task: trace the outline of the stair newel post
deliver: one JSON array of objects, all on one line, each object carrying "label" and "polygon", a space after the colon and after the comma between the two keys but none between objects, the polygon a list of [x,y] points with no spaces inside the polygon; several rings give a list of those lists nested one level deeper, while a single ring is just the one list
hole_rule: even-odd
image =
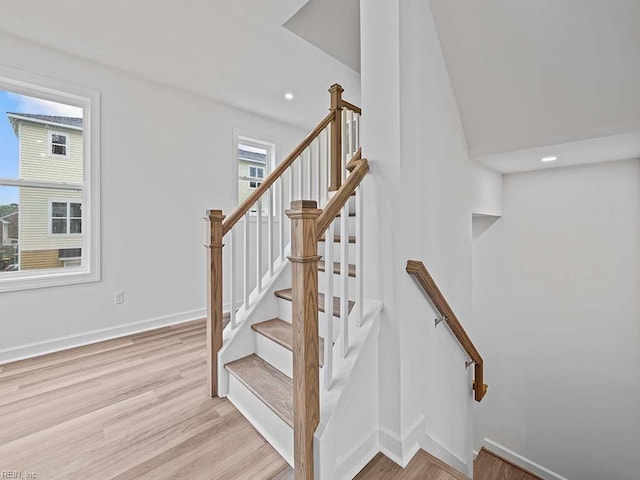
[{"label": "stair newel post", "polygon": [[330,110],[334,115],[331,125],[331,135],[330,180],[329,191],[337,191],[340,187],[342,183],[342,117],[342,94],[344,90],[339,84],[335,84],[330,87],[329,91],[331,94],[331,105]]},{"label": "stair newel post", "polygon": [[292,292],[293,356],[294,415],[294,480],[312,480],[314,476],[313,447],[314,434],[319,422],[320,411],[318,305],[318,262],[320,258],[317,251],[317,219],[322,211],[318,209],[315,201],[301,201],[292,201],[291,207],[286,213],[291,221],[291,246]]},{"label": "stair newel post", "polygon": [[218,396],[218,352],[222,348],[223,338],[223,307],[222,303],[223,277],[223,228],[222,223],[225,217],[220,210],[210,210],[206,212],[209,225],[209,242],[207,246],[207,263],[208,267],[207,278],[208,282],[207,295],[207,322],[208,390],[210,397]]}]

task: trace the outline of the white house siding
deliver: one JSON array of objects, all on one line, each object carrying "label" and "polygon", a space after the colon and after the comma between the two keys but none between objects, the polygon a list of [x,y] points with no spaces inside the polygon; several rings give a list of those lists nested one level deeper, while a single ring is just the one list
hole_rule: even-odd
[{"label": "white house siding", "polygon": [[[83,139],[81,131],[23,121],[19,128],[20,150],[20,178],[26,180],[61,182],[82,184],[83,180]],[[50,200],[70,200],[81,201],[83,193],[65,190],[21,187],[20,192],[20,216],[19,237],[21,269],[36,268],[57,268],[63,265],[58,259],[58,249],[82,248],[82,235],[50,234]],[[69,135],[69,157],[49,155],[49,131],[65,133]]]},{"label": "white house siding", "polygon": [[[247,161],[241,158],[238,163],[239,178],[244,178],[249,176],[249,167],[252,166],[261,167],[265,169],[265,178],[268,174],[265,163]],[[255,189],[249,187],[249,181],[239,180],[239,203],[242,203]]]},{"label": "white house siding", "polygon": [[[27,180],[33,180],[78,183],[83,183],[83,137],[81,131],[74,130],[40,124],[25,122],[21,122],[19,131],[20,137],[20,178]],[[54,131],[70,134],[70,157],[50,156],[48,149],[48,131]]]}]

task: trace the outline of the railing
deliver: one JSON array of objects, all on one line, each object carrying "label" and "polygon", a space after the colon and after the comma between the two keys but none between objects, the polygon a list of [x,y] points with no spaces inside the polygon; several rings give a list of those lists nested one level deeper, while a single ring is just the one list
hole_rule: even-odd
[{"label": "railing", "polygon": [[[207,320],[208,368],[208,386],[211,397],[219,394],[218,377],[220,372],[218,353],[223,345],[223,281],[228,302],[229,328],[233,329],[246,318],[250,308],[258,301],[266,286],[290,259],[292,268],[292,304],[294,337],[293,360],[294,382],[294,450],[296,478],[313,478],[313,434],[319,422],[319,395],[318,267],[317,244],[318,240],[316,218],[322,213],[316,206],[327,204],[327,213],[322,215],[322,230],[329,229],[325,243],[327,288],[324,309],[328,317],[325,348],[324,385],[328,389],[332,384],[333,358],[333,242],[336,216],[340,214],[340,314],[342,322],[342,354],[348,353],[349,273],[348,198],[355,191],[356,215],[356,325],[362,323],[362,194],[357,187],[368,168],[366,161],[360,159],[359,121],[361,110],[342,99],[343,88],[334,84],[330,89],[331,97],[330,112],[290,155],[285,158],[250,196],[226,219],[221,210],[207,211],[208,314]],[[286,228],[283,206],[290,204],[292,209],[286,212],[290,228]],[[227,256],[222,255],[225,243]],[[266,228],[262,223],[266,213]]]},{"label": "railing", "polygon": [[362,198],[360,184],[369,169],[367,159],[361,159],[360,149],[345,167],[350,172],[345,181],[331,198],[323,210],[318,209],[315,201],[294,201],[287,213],[291,220],[292,310],[293,336],[294,422],[294,461],[296,478],[313,479],[313,440],[320,416],[319,356],[320,340],[318,329],[319,290],[318,285],[318,242],[324,237],[325,249],[324,253],[327,288],[324,295],[324,313],[327,320],[324,343],[324,387],[330,389],[333,378],[333,319],[334,315],[333,286],[333,244],[336,217],[340,215],[340,227],[339,294],[341,353],[344,358],[349,352],[349,268],[347,220],[349,216],[349,200],[355,193],[356,211],[356,260],[356,325],[361,326],[363,316],[362,277]]},{"label": "railing", "polygon": [[[251,195],[231,214],[226,219],[221,210],[209,210],[205,219],[208,223],[207,254],[208,276],[208,314],[207,328],[208,350],[208,386],[211,397],[218,394],[218,371],[217,354],[222,347],[223,329],[223,282],[227,299],[230,328],[235,328],[239,320],[258,299],[266,283],[285,262],[290,239],[283,207],[296,200],[311,199],[322,205],[328,201],[330,190],[341,187],[343,177],[347,174],[346,159],[351,157],[359,148],[359,125],[360,109],[342,100],[342,87],[336,84],[330,88],[331,98],[330,112],[306,138],[283,160]],[[227,255],[223,257],[223,245],[227,245]]]},{"label": "railing", "polygon": [[465,364],[467,367],[474,363],[475,367],[475,380],[473,384],[474,393],[474,397],[476,401],[480,402],[487,392],[488,387],[484,382],[483,359],[459,321],[437,285],[422,262],[415,260],[408,260],[406,270],[409,274],[413,275],[426,293],[441,316],[442,320],[446,322],[454,335],[471,360]]}]

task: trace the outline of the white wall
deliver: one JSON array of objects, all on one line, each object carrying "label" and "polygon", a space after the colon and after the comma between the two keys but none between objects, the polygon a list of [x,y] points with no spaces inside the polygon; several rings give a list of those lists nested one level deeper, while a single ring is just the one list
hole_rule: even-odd
[{"label": "white wall", "polygon": [[[170,322],[202,317],[205,305],[205,260],[203,218],[206,209],[221,208],[228,214],[237,203],[232,147],[232,128],[241,128],[279,140],[278,155],[282,159],[307,133],[302,130],[151,82],[0,33],[0,59],[4,65],[40,75],[52,77],[102,91],[102,281],[98,283],[0,294],[0,361],[18,356]],[[115,290],[125,290],[124,305],[114,305],[113,296]],[[38,344],[61,337],[69,337],[57,343]],[[27,349],[19,348],[32,342],[37,344]]]},{"label": "white wall", "polygon": [[503,188],[503,175],[479,163],[474,162],[473,169],[472,211],[474,215],[502,216]]},{"label": "white wall", "polygon": [[366,274],[365,295],[382,299],[384,304],[380,343],[380,439],[382,451],[400,463],[406,463],[420,445],[461,469],[471,466],[472,404],[471,379],[464,367],[465,357],[447,327],[433,328],[434,311],[405,269],[407,259],[423,260],[464,324],[471,319],[471,165],[458,113],[428,3],[420,0],[368,0],[361,3],[362,50],[363,152],[370,162],[371,172],[365,180],[365,264],[370,274]]},{"label": "white wall", "polygon": [[503,217],[477,237],[473,246],[474,300],[477,345],[484,358],[489,392],[477,409],[475,444],[478,448],[485,437],[571,480],[630,480],[640,478],[640,189],[640,160],[630,160],[509,175],[505,176]]}]

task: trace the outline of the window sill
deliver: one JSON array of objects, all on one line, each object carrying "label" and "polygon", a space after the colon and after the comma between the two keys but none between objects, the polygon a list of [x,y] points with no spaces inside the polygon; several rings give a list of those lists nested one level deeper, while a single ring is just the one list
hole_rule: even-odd
[{"label": "window sill", "polygon": [[55,271],[43,270],[32,270],[17,272],[0,273],[0,292],[7,292],[71,285],[86,283],[96,282],[100,280],[100,275],[96,272],[89,272],[86,268],[78,267],[73,267],[65,269],[56,269]]}]

